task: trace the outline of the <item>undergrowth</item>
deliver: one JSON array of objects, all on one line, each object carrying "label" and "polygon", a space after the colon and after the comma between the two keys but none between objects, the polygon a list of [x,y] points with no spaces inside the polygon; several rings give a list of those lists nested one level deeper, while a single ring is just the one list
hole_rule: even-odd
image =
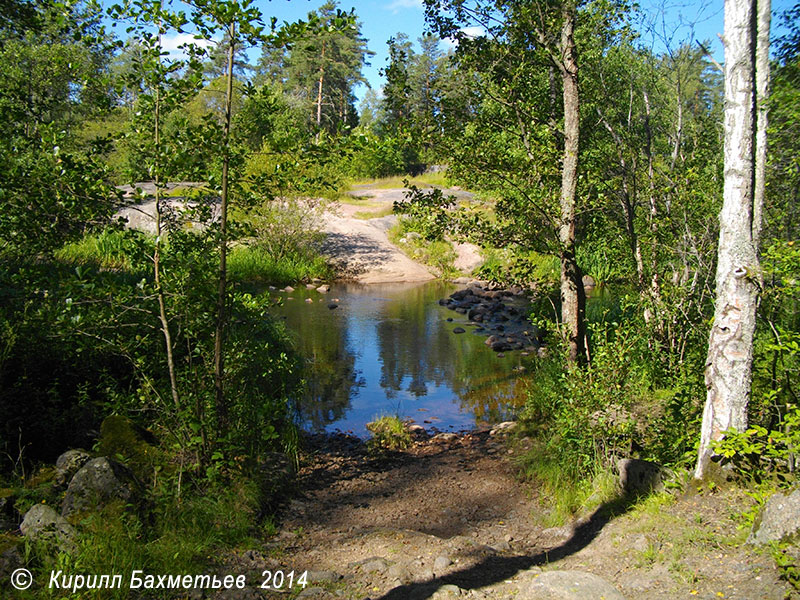
[{"label": "undergrowth", "polygon": [[289,252],[281,258],[276,258],[260,245],[241,245],[233,248],[228,258],[228,267],[232,281],[269,283],[278,285],[282,285],[315,278],[328,279],[333,276],[333,272],[324,257],[311,251],[305,252]]}]

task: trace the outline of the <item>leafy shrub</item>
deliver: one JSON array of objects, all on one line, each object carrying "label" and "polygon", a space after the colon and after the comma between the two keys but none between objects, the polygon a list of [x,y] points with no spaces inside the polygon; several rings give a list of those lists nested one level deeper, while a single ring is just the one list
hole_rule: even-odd
[{"label": "leafy shrub", "polygon": [[450,219],[447,211],[455,205],[455,198],[451,196],[445,196],[440,189],[423,190],[411,184],[405,194],[406,198],[403,202],[394,202],[394,213],[404,215],[404,226],[406,230],[418,233],[425,239],[429,241],[442,241],[450,228]]},{"label": "leafy shrub", "polygon": [[552,289],[557,286],[560,279],[560,263],[558,257],[532,251],[524,252],[512,249],[488,249],[483,251],[487,260],[476,271],[475,275],[479,278],[497,282],[504,285],[534,285],[545,290]]},{"label": "leafy shrub", "polygon": [[[768,429],[760,425],[753,425],[743,432],[732,430],[725,432],[724,438],[712,444],[715,454],[719,455],[725,463],[731,463],[739,474],[749,479],[758,481],[766,477],[773,477],[782,487],[788,487],[795,481],[794,466],[800,446],[800,407],[794,405],[782,418],[777,427]],[[777,395],[774,391],[770,395],[773,402]]]},{"label": "leafy shrub", "polygon": [[410,156],[408,147],[395,138],[386,138],[382,139],[370,136],[362,139],[360,145],[354,153],[349,163],[349,176],[359,178],[379,178],[408,173],[410,163],[415,162],[415,157]]},{"label": "leafy shrub", "polygon": [[648,331],[637,319],[623,314],[622,320],[599,320],[589,326],[593,361],[584,369],[565,366],[558,355],[533,364],[526,405],[522,417],[524,434],[533,438],[532,448],[522,460],[523,471],[540,482],[550,496],[555,497],[563,508],[577,509],[596,489],[607,473],[613,472],[616,459],[631,456],[654,460],[662,464],[673,464],[682,459],[686,450],[691,451],[699,424],[696,404],[686,402],[677,375],[671,382],[677,385],[672,389],[661,389],[659,371],[652,359]]},{"label": "leafy shrub", "polygon": [[323,215],[328,205],[323,200],[306,198],[289,198],[265,202],[244,213],[237,215],[236,220],[247,228],[253,239],[249,241],[250,246],[263,248],[274,260],[280,260],[286,257],[294,257],[314,253],[314,250],[325,237],[321,230]]}]

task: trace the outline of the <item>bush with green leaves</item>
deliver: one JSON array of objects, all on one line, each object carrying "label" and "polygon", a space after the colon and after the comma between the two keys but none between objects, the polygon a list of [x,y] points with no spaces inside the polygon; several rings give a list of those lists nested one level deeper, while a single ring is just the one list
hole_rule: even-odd
[{"label": "bush with green leaves", "polygon": [[484,250],[485,261],[475,272],[476,277],[506,285],[534,286],[544,291],[555,289],[558,285],[560,274],[560,265],[558,257],[539,253],[534,251],[524,251],[514,248],[489,248]]},{"label": "bush with green leaves", "polygon": [[589,328],[592,361],[584,369],[565,366],[556,352],[532,365],[527,399],[522,418],[524,433],[533,439],[533,447],[522,460],[523,471],[538,480],[563,505],[577,509],[585,498],[592,494],[593,482],[602,480],[602,474],[613,472],[616,459],[631,457],[647,459],[666,465],[681,464],[693,451],[695,438],[699,431],[700,403],[691,400],[703,389],[701,375],[689,368],[689,374],[677,373],[665,375],[660,361],[653,359],[651,332],[622,298],[619,308],[611,307],[595,317]]},{"label": "bush with green leaves", "polygon": [[419,170],[418,164],[419,160],[412,148],[396,137],[389,137],[381,138],[370,135],[358,139],[356,148],[350,161],[348,174],[355,178],[381,178],[395,175],[412,174]]},{"label": "bush with green leaves", "polygon": [[414,185],[407,185],[404,202],[394,202],[394,212],[402,216],[405,230],[419,233],[426,241],[441,241],[450,230],[452,223],[447,211],[455,205],[455,198],[451,196],[445,196],[441,189],[435,188],[428,190],[421,189]]}]

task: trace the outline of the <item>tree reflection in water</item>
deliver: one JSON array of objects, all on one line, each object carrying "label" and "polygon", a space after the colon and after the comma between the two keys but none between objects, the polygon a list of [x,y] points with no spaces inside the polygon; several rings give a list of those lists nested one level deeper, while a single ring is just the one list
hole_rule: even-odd
[{"label": "tree reflection in water", "polygon": [[[459,336],[452,331],[457,324],[464,326],[468,319],[438,305],[438,301],[456,289],[454,285],[434,282],[422,284],[336,285],[326,296],[311,290],[296,290],[279,310],[284,315],[308,367],[306,393],[298,402],[298,414],[302,427],[314,431],[339,429],[367,437],[366,423],[383,414],[395,414],[441,429],[468,429],[481,422],[494,422],[508,418],[523,404],[525,379],[513,369],[529,359],[513,351],[501,359],[484,344],[486,337],[468,332]],[[334,297],[339,299],[339,309],[331,310],[327,306]]]}]

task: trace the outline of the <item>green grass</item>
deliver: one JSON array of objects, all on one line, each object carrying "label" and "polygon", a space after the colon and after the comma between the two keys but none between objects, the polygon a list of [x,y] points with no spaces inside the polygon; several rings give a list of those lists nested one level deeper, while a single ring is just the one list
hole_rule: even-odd
[{"label": "green grass", "polygon": [[545,289],[550,289],[556,286],[560,279],[560,263],[558,257],[550,255],[538,253],[534,251],[522,252],[496,248],[486,248],[482,251],[484,258],[484,264],[474,273],[477,277],[496,281],[507,285],[511,284],[518,285],[530,283],[534,283]]},{"label": "green grass", "polygon": [[369,443],[370,448],[375,449],[386,449],[395,450],[407,448],[411,445],[412,441],[410,434],[407,429],[405,423],[397,416],[384,415],[366,425],[366,428],[372,433],[372,437]]},{"label": "green grass", "polygon": [[[437,272],[442,279],[449,279],[461,273],[453,266],[457,255],[451,243],[443,240],[431,241],[420,238],[406,238],[408,231],[401,220],[399,224],[389,230],[388,235],[391,242],[397,246],[412,259],[431,267]],[[406,242],[401,242],[404,238]]]},{"label": "green grass", "polygon": [[241,245],[233,248],[228,258],[229,273],[232,280],[242,282],[265,283],[280,285],[316,278],[327,279],[331,278],[333,274],[330,267],[322,256],[309,252],[304,254],[298,253],[278,259],[269,254],[266,250],[256,245]]},{"label": "green grass", "polygon": [[393,208],[390,204],[390,206],[386,206],[379,210],[373,211],[359,211],[354,214],[355,219],[367,220],[377,218],[381,218],[393,214]]},{"label": "green grass", "polygon": [[543,526],[548,527],[561,526],[574,518],[577,514],[589,514],[600,506],[613,504],[620,496],[616,475],[609,470],[598,469],[593,476],[575,480],[574,476],[565,472],[564,466],[559,460],[551,458],[543,452],[541,448],[535,448],[520,458],[524,476],[535,480],[538,484],[544,509],[540,516]]},{"label": "green grass", "polygon": [[133,237],[138,234],[132,232],[109,230],[96,234],[85,235],[82,239],[65,245],[55,253],[56,259],[69,264],[88,266],[111,270],[130,270],[131,264],[128,255]]},{"label": "green grass", "polygon": [[450,187],[450,183],[447,179],[445,173],[440,172],[438,173],[431,173],[413,177],[406,175],[401,175],[376,179],[368,179],[356,180],[349,183],[352,190],[355,186],[367,186],[374,189],[395,189],[404,187],[404,180],[408,180],[410,184],[415,185],[420,188],[431,187]]}]

